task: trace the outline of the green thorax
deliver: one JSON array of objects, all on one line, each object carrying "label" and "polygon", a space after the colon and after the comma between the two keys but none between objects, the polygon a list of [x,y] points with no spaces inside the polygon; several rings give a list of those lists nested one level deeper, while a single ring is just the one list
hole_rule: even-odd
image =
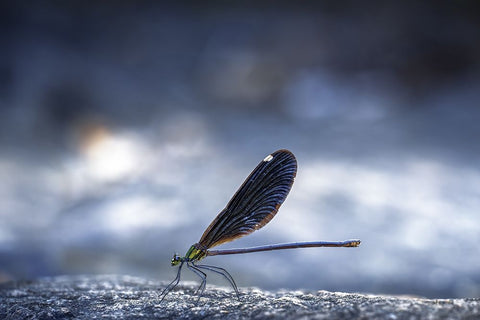
[{"label": "green thorax", "polygon": [[171,262],[172,266],[177,265],[182,262],[187,261],[198,261],[202,259],[206,256],[206,249],[202,249],[200,245],[198,243],[193,245],[192,245],[183,258],[175,254]]},{"label": "green thorax", "polygon": [[204,250],[200,249],[198,244],[195,244],[190,247],[185,256],[186,259],[191,261],[198,260],[196,261],[203,259],[206,255],[206,250]]}]

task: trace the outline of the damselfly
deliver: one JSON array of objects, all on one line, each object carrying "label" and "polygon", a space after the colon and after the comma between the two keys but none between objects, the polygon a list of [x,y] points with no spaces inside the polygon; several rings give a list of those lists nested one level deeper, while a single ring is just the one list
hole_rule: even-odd
[{"label": "damselfly", "polygon": [[301,242],[269,245],[247,248],[220,250],[208,250],[211,248],[249,234],[267,224],[275,215],[288,194],[296,176],[297,164],[295,156],[289,151],[284,149],[274,152],[263,159],[247,178],[228,203],[226,207],[221,211],[204,232],[199,242],[191,246],[183,258],[175,253],[171,261],[172,266],[179,266],[176,277],[161,293],[161,301],[179,282],[183,265],[187,265],[188,268],[201,278],[201,283],[197,290],[200,298],[205,289],[207,274],[203,271],[210,271],[222,275],[232,286],[239,297],[239,291],[233,278],[225,269],[215,266],[196,263],[207,256],[249,253],[254,252],[297,248],[316,247],[356,247],[360,245],[361,240]]}]

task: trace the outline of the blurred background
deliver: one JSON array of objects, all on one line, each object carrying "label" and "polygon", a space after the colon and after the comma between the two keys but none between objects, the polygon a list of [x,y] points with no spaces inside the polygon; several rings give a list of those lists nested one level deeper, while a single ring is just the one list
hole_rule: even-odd
[{"label": "blurred background", "polygon": [[[287,147],[297,156],[299,170],[292,191],[276,217],[261,231],[217,248],[232,248],[292,241],[362,239],[360,249],[305,249],[208,258],[205,263],[227,268],[241,287],[282,288],[418,295],[433,298],[480,297],[480,106],[480,6],[477,1],[389,2],[278,2],[242,5],[236,2],[180,3],[88,1],[4,2],[0,6],[0,280],[4,281],[62,274],[130,274],[160,281],[171,281],[177,271],[169,265],[174,251],[183,255],[220,211],[254,167],[270,152]],[[229,286],[221,277],[211,274],[208,282]],[[185,269],[184,279],[199,280]]]}]

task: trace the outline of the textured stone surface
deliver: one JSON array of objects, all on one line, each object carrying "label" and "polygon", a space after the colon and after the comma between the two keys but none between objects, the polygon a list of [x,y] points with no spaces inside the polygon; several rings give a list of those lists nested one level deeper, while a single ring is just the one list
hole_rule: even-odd
[{"label": "textured stone surface", "polygon": [[0,285],[0,319],[140,319],[186,318],[193,319],[204,318],[239,319],[243,318],[254,319],[422,319],[480,319],[480,299],[454,299],[436,300],[407,297],[381,296],[320,291],[316,292],[290,291],[267,292],[251,288],[242,288],[240,302],[232,291],[210,285],[198,302],[194,293],[198,284],[192,283],[180,284],[160,305],[158,296],[164,284],[126,276],[78,276],[67,277],[44,278],[36,281],[12,282]]}]

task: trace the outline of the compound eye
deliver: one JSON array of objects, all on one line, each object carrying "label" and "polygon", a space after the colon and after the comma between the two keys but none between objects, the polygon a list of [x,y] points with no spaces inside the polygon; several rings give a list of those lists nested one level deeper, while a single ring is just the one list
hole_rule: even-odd
[{"label": "compound eye", "polygon": [[181,257],[177,254],[175,253],[172,259],[171,260],[171,265],[174,266],[180,263],[181,261]]}]

